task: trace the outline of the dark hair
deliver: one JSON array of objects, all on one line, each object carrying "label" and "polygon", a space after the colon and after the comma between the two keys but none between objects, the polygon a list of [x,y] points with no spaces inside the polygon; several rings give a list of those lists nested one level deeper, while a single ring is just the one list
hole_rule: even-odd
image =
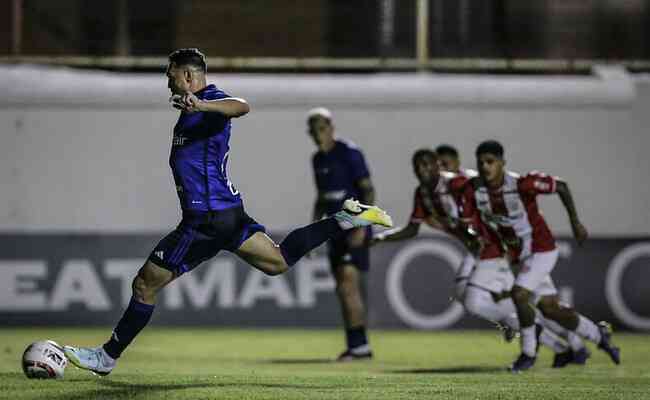
[{"label": "dark hair", "polygon": [[448,155],[454,157],[454,158],[458,158],[459,156],[458,152],[456,148],[448,144],[441,144],[435,150],[438,156],[444,155]]},{"label": "dark hair", "polygon": [[475,152],[477,158],[483,154],[491,154],[496,156],[499,158],[503,158],[504,154],[504,149],[502,145],[498,141],[494,140],[488,140],[480,143]]},{"label": "dark hair", "polygon": [[417,160],[418,160],[425,157],[431,158],[434,162],[436,162],[438,158],[436,154],[436,152],[431,149],[427,148],[421,148],[414,152],[414,153],[412,157],[412,163],[415,164]]},{"label": "dark hair", "polygon": [[204,73],[207,72],[207,67],[204,54],[196,48],[182,48],[176,50],[170,54],[168,58],[170,64],[173,63],[179,66],[183,66],[188,65],[197,67],[201,69]]}]

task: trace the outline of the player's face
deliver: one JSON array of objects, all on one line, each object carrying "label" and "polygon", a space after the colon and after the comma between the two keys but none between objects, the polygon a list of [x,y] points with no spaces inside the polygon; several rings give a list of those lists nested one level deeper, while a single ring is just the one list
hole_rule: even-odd
[{"label": "player's face", "polygon": [[333,127],[331,123],[328,119],[322,117],[313,117],[308,120],[308,130],[309,134],[312,138],[317,147],[322,150],[327,149],[331,146],[334,141],[333,132]]},{"label": "player's face", "polygon": [[460,167],[460,160],[456,157],[449,155],[438,155],[438,162],[441,170],[451,172],[458,172]]},{"label": "player's face", "polygon": [[479,156],[477,160],[477,167],[482,177],[488,182],[496,182],[501,178],[503,174],[504,160],[492,154],[484,153]]},{"label": "player's face", "polygon": [[191,80],[187,79],[186,69],[180,68],[173,63],[168,66],[166,74],[168,81],[168,87],[173,94],[184,94],[191,90],[190,89]]},{"label": "player's face", "polygon": [[425,184],[430,183],[439,177],[439,170],[438,163],[432,157],[422,156],[415,160],[414,167],[415,173],[420,183]]}]

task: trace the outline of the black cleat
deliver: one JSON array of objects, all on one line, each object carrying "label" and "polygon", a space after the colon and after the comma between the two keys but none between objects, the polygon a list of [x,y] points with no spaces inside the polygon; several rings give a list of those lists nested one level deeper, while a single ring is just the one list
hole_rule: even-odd
[{"label": "black cleat", "polygon": [[555,354],[554,360],[552,366],[554,368],[562,368],[569,364],[585,365],[587,361],[591,354],[587,348],[584,347],[577,351],[567,350],[566,352],[560,353]]},{"label": "black cleat", "polygon": [[533,367],[536,361],[536,357],[531,357],[523,353],[522,352],[515,362],[510,366],[509,370],[514,373],[518,373],[529,369]]},{"label": "black cleat", "polygon": [[510,327],[504,324],[498,323],[497,324],[497,329],[499,329],[502,333],[504,340],[508,343],[510,343],[515,339],[519,337],[519,333]]},{"label": "black cleat", "polygon": [[571,349],[566,351],[561,353],[556,353],[553,360],[552,368],[562,368],[564,367],[573,361],[574,355]]},{"label": "black cleat", "polygon": [[611,341],[612,331],[611,325],[604,321],[602,321],[597,324],[601,334],[601,340],[598,347],[609,355],[612,361],[616,364],[620,364],[620,348],[613,345]]},{"label": "black cleat", "polygon": [[339,355],[336,361],[339,362],[346,362],[353,361],[368,360],[372,359],[373,355],[371,351],[361,352],[354,352],[348,349]]},{"label": "black cleat", "polygon": [[579,350],[573,352],[573,360],[570,361],[574,364],[580,365],[584,365],[587,363],[587,359],[592,356],[588,349],[584,347]]}]

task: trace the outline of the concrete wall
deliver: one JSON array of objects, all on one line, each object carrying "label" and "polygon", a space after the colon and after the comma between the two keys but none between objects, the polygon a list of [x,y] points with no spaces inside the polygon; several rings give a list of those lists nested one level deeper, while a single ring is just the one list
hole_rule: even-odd
[{"label": "concrete wall", "polygon": [[[648,182],[650,138],[646,131],[650,123],[650,84],[642,78],[634,78],[616,69],[604,69],[590,77],[516,77],[413,75],[329,76],[218,76],[218,83],[228,91],[251,101],[252,113],[234,122],[229,175],[244,195],[248,213],[275,231],[308,221],[314,193],[309,160],[314,147],[305,132],[305,113],[311,106],[324,105],[333,110],[338,133],[361,145],[370,165],[380,204],[391,212],[399,223],[406,221],[411,209],[411,199],[415,183],[410,164],[411,153],[419,147],[447,142],[460,148],[466,166],[473,166],[473,149],[482,139],[495,138],[505,143],[509,168],[523,172],[536,169],[564,177],[569,182],[584,222],[595,236],[640,236],[650,234],[650,214],[646,206],[650,193]],[[148,232],[168,231],[177,221],[179,210],[167,163],[175,112],[168,106],[165,76],[117,74],[24,67],[0,67],[0,231]],[[542,206],[556,232],[570,232],[559,198],[544,198]]]}]

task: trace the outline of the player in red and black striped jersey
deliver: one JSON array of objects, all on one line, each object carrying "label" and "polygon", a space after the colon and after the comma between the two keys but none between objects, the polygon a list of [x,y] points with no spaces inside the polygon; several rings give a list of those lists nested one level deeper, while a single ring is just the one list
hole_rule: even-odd
[{"label": "player in red and black striped jersey", "polygon": [[511,367],[512,371],[523,371],[533,366],[536,358],[537,341],[535,329],[535,312],[530,303],[534,296],[539,297],[537,306],[544,316],[582,337],[595,343],[610,356],[615,363],[620,363],[619,349],[612,345],[610,339],[611,334],[606,324],[596,324],[573,310],[559,303],[556,289],[550,275],[557,261],[559,255],[554,238],[539,209],[536,198],[541,194],[558,194],[567,210],[575,238],[580,245],[589,235],[579,219],[567,184],[560,179],[536,172],[522,176],[505,170],[504,150],[501,144],[495,141],[487,141],[480,144],[476,150],[477,163],[480,176],[472,179],[466,187],[464,216],[471,216],[494,229],[509,248],[519,265],[517,276],[512,291],[512,297],[517,309],[517,314],[521,325],[522,353]]},{"label": "player in red and black striped jersey", "polygon": [[[510,269],[498,236],[479,220],[474,224],[475,230],[471,230],[462,218],[462,196],[470,174],[456,174],[440,170],[436,153],[429,149],[420,149],[413,156],[413,167],[420,184],[415,190],[413,210],[409,222],[406,226],[378,234],[373,238],[373,243],[406,239],[415,236],[419,231],[420,225],[424,223],[435,229],[441,230],[461,241],[469,251],[460,269],[460,276],[463,280],[456,279],[456,296],[468,312],[483,319],[509,327],[515,332],[519,328],[514,305],[506,293],[510,290],[514,277]],[[551,348],[557,355],[568,351],[566,344],[554,334],[544,330],[540,332],[540,341]],[[473,254],[481,255],[478,264]]]}]

